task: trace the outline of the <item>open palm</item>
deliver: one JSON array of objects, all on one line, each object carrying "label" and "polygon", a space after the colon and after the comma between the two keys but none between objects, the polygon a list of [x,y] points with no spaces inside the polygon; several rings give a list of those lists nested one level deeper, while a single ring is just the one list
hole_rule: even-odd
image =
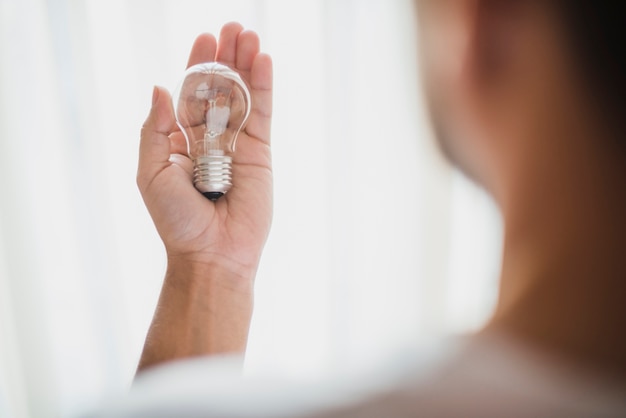
[{"label": "open palm", "polygon": [[227,194],[215,202],[210,201],[194,188],[192,181],[193,162],[189,158],[184,137],[176,126],[170,95],[165,89],[155,87],[152,110],[142,129],[139,164],[137,181],[145,203],[164,243],[169,257],[186,258],[194,262],[218,264],[228,268],[255,270],[270,228],[272,209],[272,176],[270,146],[270,130],[272,99],[272,64],[269,55],[259,53],[259,38],[254,32],[246,31],[237,22],[223,26],[218,43],[213,35],[205,34],[198,37],[191,51],[188,66],[203,62],[217,61],[237,70],[249,85],[252,99],[251,113],[246,127],[240,134],[237,141],[237,150],[233,158],[233,186]]}]

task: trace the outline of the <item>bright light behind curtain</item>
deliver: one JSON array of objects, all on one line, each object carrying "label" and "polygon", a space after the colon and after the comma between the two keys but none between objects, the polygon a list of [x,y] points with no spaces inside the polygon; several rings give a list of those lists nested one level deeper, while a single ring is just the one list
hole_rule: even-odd
[{"label": "bright light behind curtain", "polygon": [[75,414],[96,403],[104,393],[123,392],[131,381],[164,274],[164,252],[134,184],[139,129],[147,113],[154,82],[173,89],[183,69],[193,38],[202,31],[217,32],[223,23],[234,19],[259,32],[264,50],[274,55],[276,86],[273,134],[276,197],[273,229],[257,279],[257,301],[247,362],[248,373],[268,372],[291,376],[311,376],[331,371],[339,365],[374,363],[430,335],[472,329],[482,324],[492,308],[496,289],[500,235],[497,216],[488,199],[442,162],[430,137],[419,94],[415,49],[414,16],[410,0],[239,0],[0,0],[0,381],[0,416],[54,417]]}]

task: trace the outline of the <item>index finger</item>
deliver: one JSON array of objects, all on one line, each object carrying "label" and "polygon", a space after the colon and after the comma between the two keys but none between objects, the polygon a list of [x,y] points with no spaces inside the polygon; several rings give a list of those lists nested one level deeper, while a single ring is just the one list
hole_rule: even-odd
[{"label": "index finger", "polygon": [[187,68],[199,63],[215,61],[217,46],[217,40],[211,33],[204,33],[197,37],[192,47],[187,64]]},{"label": "index finger", "polygon": [[[198,36],[194,42],[191,50],[186,69],[194,65],[205,62],[213,62],[215,59],[217,44],[216,38],[210,33],[203,33]],[[178,124],[173,128],[173,132],[180,131]]]}]

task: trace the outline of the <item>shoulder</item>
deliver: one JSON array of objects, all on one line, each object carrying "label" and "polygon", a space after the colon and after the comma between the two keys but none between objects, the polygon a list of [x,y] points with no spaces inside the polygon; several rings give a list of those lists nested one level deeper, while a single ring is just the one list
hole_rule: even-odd
[{"label": "shoulder", "polygon": [[234,371],[233,360],[197,359],[167,365],[147,373],[139,379],[127,397],[113,401],[97,417],[201,417],[240,418],[264,417],[325,418],[410,417],[414,416],[515,417],[575,417],[592,416],[615,417],[626,415],[626,396],[617,387],[558,366],[551,360],[508,338],[483,336],[427,344],[414,348],[383,367],[368,371],[338,373],[338,377],[308,383],[259,378],[242,378]]},{"label": "shoulder", "polygon": [[384,390],[372,394],[359,402],[311,415],[306,418],[330,418],[411,417],[419,416],[434,417],[452,417],[459,416],[471,418],[508,417],[626,417],[626,385],[562,362],[530,347],[520,341],[508,336],[490,334],[457,340],[452,344],[446,345],[444,355],[433,355],[430,350],[422,351],[407,373]]}]

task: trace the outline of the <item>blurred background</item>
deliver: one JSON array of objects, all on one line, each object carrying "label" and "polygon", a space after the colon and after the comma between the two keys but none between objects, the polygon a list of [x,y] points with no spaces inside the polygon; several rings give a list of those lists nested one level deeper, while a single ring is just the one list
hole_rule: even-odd
[{"label": "blurred background", "polygon": [[302,378],[328,373],[344,365],[376,364],[427,338],[475,330],[485,322],[493,308],[497,290],[501,236],[500,218],[490,200],[442,160],[430,133],[419,86],[415,22],[412,0],[0,0],[0,319],[0,417],[54,417],[75,415],[96,405],[106,395],[124,392],[131,383],[165,270],[164,251],[135,185],[139,131],[150,105],[153,84],[174,88],[181,77],[194,36],[205,31],[218,33],[223,23],[235,20],[260,33],[263,49],[275,59],[275,117],[273,127],[275,178],[275,211],[273,228],[256,281],[257,299],[246,366],[248,372]]}]

